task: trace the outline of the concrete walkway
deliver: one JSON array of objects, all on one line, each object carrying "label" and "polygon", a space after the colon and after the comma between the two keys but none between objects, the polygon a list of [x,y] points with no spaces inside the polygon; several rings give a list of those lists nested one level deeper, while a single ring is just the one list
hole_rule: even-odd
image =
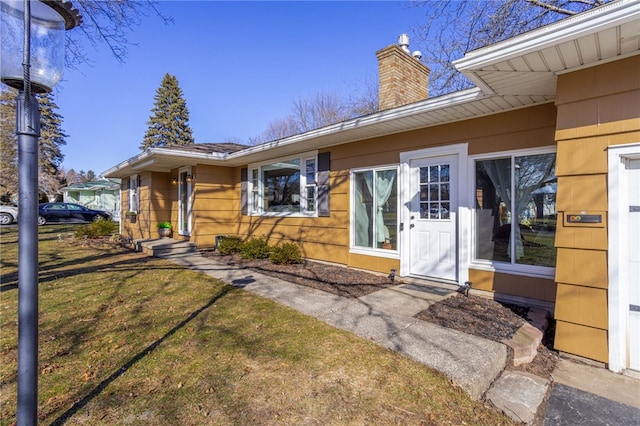
[{"label": "concrete walkway", "polygon": [[[553,382],[527,373],[505,369],[508,351],[506,345],[416,319],[414,315],[446,296],[442,288],[410,284],[400,284],[357,299],[346,298],[298,285],[249,270],[226,265],[196,253],[183,253],[172,256],[165,252],[164,257],[180,265],[203,273],[319,319],[337,328],[346,330],[411,358],[444,374],[476,400],[486,400],[515,420],[527,424],[542,422],[546,425],[640,425],[640,379],[612,373],[605,369],[587,366],[575,362],[562,360],[554,373]],[[544,404],[546,395],[549,402]]]}]

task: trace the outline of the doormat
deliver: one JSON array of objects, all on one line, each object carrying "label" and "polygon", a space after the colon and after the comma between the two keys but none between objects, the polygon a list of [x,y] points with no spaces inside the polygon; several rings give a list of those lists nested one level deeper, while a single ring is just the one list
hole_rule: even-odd
[{"label": "doormat", "polygon": [[423,285],[406,284],[401,286],[403,288],[437,295],[446,296],[454,291],[442,288]]}]

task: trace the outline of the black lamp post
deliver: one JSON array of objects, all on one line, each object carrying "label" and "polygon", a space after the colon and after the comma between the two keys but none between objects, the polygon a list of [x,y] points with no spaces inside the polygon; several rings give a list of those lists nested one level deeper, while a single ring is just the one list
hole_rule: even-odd
[{"label": "black lamp post", "polygon": [[38,142],[40,131],[39,105],[33,93],[48,93],[61,78],[64,67],[64,31],[79,25],[81,20],[77,10],[72,9],[70,2],[59,0],[54,1],[0,0],[1,48],[0,75],[2,82],[21,91],[16,100],[16,133],[18,141],[19,216],[18,221],[19,242],[18,285],[18,402],[17,419],[18,425],[37,425],[38,352]]}]

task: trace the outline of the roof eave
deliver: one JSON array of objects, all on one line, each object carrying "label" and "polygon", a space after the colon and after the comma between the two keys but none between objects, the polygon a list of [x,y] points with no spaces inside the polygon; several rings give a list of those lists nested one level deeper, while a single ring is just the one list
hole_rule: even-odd
[{"label": "roof eave", "polygon": [[557,22],[503,41],[469,52],[463,57],[452,62],[456,69],[471,78],[475,77],[474,71],[493,64],[518,57],[552,46],[560,44],[568,40],[574,40],[587,35],[593,34],[603,29],[608,28],[638,19],[640,13],[637,0],[621,0],[609,3]]},{"label": "roof eave", "polygon": [[[178,151],[165,148],[151,148],[103,172],[103,176],[124,178],[143,170],[151,169],[158,163],[157,158],[161,156],[169,156],[174,159],[172,168],[196,164],[223,165],[229,167],[235,167],[307,150],[323,148],[396,133],[386,130],[383,124],[462,104],[484,97],[480,89],[473,88],[465,90],[361,117],[317,129],[304,133],[250,147],[236,152],[208,154]],[[407,132],[419,127],[403,129]],[[164,168],[168,171],[168,163],[164,162]],[[443,121],[436,124],[444,124],[451,121]],[[337,135],[343,136],[336,140]],[[420,126],[427,127],[435,124]]]}]

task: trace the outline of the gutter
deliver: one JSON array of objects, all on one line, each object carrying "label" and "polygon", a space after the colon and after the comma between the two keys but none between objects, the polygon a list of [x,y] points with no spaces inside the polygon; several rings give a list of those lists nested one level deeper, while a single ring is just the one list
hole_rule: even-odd
[{"label": "gutter", "polygon": [[567,18],[552,24],[527,32],[515,37],[466,53],[464,57],[452,62],[456,69],[469,77],[473,71],[477,71],[489,65],[521,56],[569,41],[578,39],[637,19],[640,14],[640,0],[619,0],[592,9],[575,16]]}]

